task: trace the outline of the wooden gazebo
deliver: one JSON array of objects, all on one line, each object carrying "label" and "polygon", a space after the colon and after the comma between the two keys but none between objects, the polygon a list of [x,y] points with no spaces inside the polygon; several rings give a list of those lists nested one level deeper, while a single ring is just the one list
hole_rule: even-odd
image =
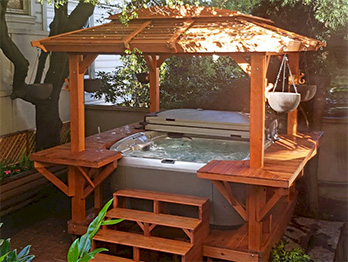
[{"label": "wooden gazebo", "polygon": [[[297,177],[301,175],[306,162],[316,154],[316,150],[321,133],[302,135],[297,133],[297,110],[288,113],[288,131],[281,141],[273,145],[265,152],[264,147],[265,102],[266,74],[270,57],[287,54],[295,83],[299,81],[299,53],[303,51],[315,51],[324,46],[322,42],[275,27],[270,20],[233,11],[214,8],[185,6],[186,7],[164,7],[138,10],[138,17],[127,24],[120,23],[118,15],[110,16],[111,22],[106,24],[50,37],[32,42],[33,46],[39,47],[44,51],[67,52],[69,56],[69,63],[71,126],[71,144],[61,146],[36,153],[31,157],[35,162],[35,167],[54,184],[72,199],[72,221],[68,231],[75,233],[86,218],[85,199],[93,191],[95,195],[95,206],[100,208],[101,202],[99,185],[117,166],[117,160],[121,157],[120,153],[107,150],[108,146],[123,135],[137,131],[123,128],[92,138],[85,139],[84,122],[84,97],[83,76],[88,67],[99,54],[125,54],[126,49],[132,50],[136,48],[141,51],[147,62],[150,73],[150,112],[159,111],[159,66],[169,57],[175,55],[227,55],[232,57],[250,77],[250,161],[213,161],[198,171],[199,178],[210,179],[241,216],[248,222],[248,237],[247,251],[229,252],[229,259],[234,259],[240,254],[243,261],[255,261],[249,258],[250,250],[258,252],[268,251],[283,229],[287,218],[276,224],[269,218],[267,223],[262,222],[279,200],[286,196],[289,201],[292,186]],[[228,181],[249,184],[248,199],[245,207],[237,201],[228,185]],[[45,168],[52,164],[69,165],[68,186],[59,180]],[[212,247],[207,249],[211,257],[226,258],[220,251]],[[287,203],[286,214],[291,214],[294,201]],[[276,225],[277,230],[270,229],[264,234],[263,229],[266,223],[272,229],[272,223]],[[249,260],[243,260],[247,255]]]}]

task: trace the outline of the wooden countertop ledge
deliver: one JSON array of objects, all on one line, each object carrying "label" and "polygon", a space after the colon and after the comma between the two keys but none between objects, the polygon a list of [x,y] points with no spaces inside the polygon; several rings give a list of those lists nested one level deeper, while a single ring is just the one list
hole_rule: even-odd
[{"label": "wooden countertop ledge", "polygon": [[71,152],[71,147],[70,143],[65,144],[37,152],[30,155],[30,160],[38,162],[51,164],[55,164],[90,167],[93,168],[98,168],[121,158],[121,153],[119,152],[108,150],[114,143],[123,138],[137,132],[143,131],[139,125],[140,124],[131,124],[117,128],[98,134],[90,136],[85,139],[85,150],[81,152]]},{"label": "wooden countertop ledge", "polygon": [[280,135],[280,139],[266,149],[264,155],[264,167],[259,169],[249,168],[249,160],[241,161],[215,160],[211,161],[205,166],[198,170],[197,174],[199,178],[239,183],[259,185],[285,188],[289,188],[300,174],[306,164],[316,153],[323,133],[318,131],[305,134],[297,134],[296,136]]}]

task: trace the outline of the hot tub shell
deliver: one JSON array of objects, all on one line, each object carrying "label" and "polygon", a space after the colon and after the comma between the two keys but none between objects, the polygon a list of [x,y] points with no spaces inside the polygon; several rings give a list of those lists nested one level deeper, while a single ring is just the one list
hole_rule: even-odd
[{"label": "hot tub shell", "polygon": [[[204,197],[210,199],[211,203],[210,224],[218,226],[234,226],[242,224],[243,220],[239,215],[220,193],[212,184],[209,180],[201,179],[197,177],[196,173],[199,168],[203,167],[206,163],[198,163],[165,159],[145,158],[128,156],[124,155],[120,161],[114,175],[111,178],[110,184],[113,191],[125,188],[129,188],[158,191]],[[121,140],[109,149],[124,152],[131,150],[139,150],[144,146],[147,146],[146,138],[140,138],[145,134],[151,134],[150,137],[168,135],[172,133],[180,133],[184,136],[201,136],[211,139],[225,139],[229,141],[233,139],[237,139],[239,143],[243,143],[250,144],[247,140],[249,136],[249,125],[248,116],[235,112],[226,112],[183,109],[185,110],[171,110],[167,111],[163,114],[152,114],[145,119],[145,129],[156,130],[130,136]],[[243,202],[244,196],[244,185],[238,184],[231,185],[235,195]],[[139,140],[143,142],[143,146],[139,142]],[[207,116],[205,121],[203,115]],[[185,120],[185,115],[189,116]]]}]

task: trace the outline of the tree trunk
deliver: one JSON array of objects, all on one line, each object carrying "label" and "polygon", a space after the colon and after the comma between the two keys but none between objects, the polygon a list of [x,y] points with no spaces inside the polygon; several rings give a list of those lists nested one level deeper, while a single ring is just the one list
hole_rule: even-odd
[{"label": "tree trunk", "polygon": [[23,90],[25,86],[25,79],[27,75],[29,64],[28,60],[25,58],[16,45],[9,36],[7,24],[5,18],[5,12],[6,14],[8,0],[0,1],[0,48],[4,54],[14,65],[13,89],[12,96],[14,98],[20,95],[24,96],[25,95]]},{"label": "tree trunk", "polygon": [[[13,80],[13,91],[11,97],[12,99],[21,98],[26,101],[30,102],[35,105],[36,113],[36,123],[37,131],[36,136],[38,149],[45,149],[56,145],[60,143],[60,130],[62,126],[62,122],[59,116],[59,101],[61,89],[65,79],[68,75],[68,58],[67,54],[57,53],[52,53],[50,59],[49,69],[45,78],[44,82],[53,84],[53,91],[51,95],[48,99],[41,100],[32,98],[26,91],[25,79],[28,71],[29,63],[9,36],[5,16],[8,0],[4,1],[0,1],[1,5],[1,14],[0,47],[8,59],[13,63],[15,68]],[[69,16],[68,13],[67,4],[55,9],[55,16],[53,21],[50,26],[50,36],[59,34],[79,29],[85,25],[90,15],[92,15],[94,10],[94,5],[80,2]],[[39,83],[41,79],[47,57],[47,53],[42,53],[39,58],[39,63],[37,72],[35,82]]]}]

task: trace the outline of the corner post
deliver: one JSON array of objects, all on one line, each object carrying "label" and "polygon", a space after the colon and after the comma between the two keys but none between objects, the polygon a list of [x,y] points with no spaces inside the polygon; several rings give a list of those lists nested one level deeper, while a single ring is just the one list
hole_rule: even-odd
[{"label": "corner post", "polygon": [[262,168],[264,163],[264,142],[265,112],[265,81],[266,59],[266,54],[253,54],[251,57],[251,64],[250,87],[250,168]]},{"label": "corner post", "polygon": [[150,112],[154,112],[159,111],[159,69],[158,56],[153,55],[148,57],[151,59],[147,59],[147,63],[149,68],[150,73],[149,77],[150,83]]},{"label": "corner post", "polygon": [[80,72],[80,63],[82,60],[82,56],[77,54],[69,54],[69,75],[70,97],[70,117],[71,125],[70,123],[71,131],[71,152],[79,152],[84,151],[85,147],[85,127],[84,96],[84,84],[83,73]]},{"label": "corner post", "polygon": [[[290,53],[289,55],[288,53],[289,62],[289,66],[293,76],[295,85],[298,84],[300,72],[299,67],[299,53]],[[292,111],[287,114],[287,134],[290,135],[296,135],[297,131],[298,121],[297,117],[298,113],[298,109],[296,107],[296,109]],[[290,82],[289,80],[289,84],[293,84]]]}]

